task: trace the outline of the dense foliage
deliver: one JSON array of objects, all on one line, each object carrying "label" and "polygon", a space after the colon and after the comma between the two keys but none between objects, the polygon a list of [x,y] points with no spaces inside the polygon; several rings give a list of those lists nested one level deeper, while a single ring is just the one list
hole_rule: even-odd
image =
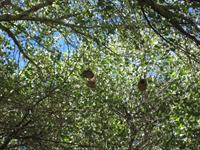
[{"label": "dense foliage", "polygon": [[[97,149],[101,150],[114,149],[130,150],[135,149],[200,149],[200,73],[199,69],[200,57],[200,29],[199,25],[200,9],[200,2],[196,0],[190,1],[182,0],[83,0],[6,0],[0,2],[0,127],[0,149]],[[141,77],[147,81],[147,89],[143,91],[137,88]],[[94,75],[93,79],[88,79],[83,74],[84,70],[90,70]]]}]

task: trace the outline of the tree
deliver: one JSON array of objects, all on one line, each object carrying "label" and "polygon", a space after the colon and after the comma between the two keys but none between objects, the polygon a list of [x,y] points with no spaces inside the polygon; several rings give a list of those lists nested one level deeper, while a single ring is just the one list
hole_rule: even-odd
[{"label": "tree", "polygon": [[[131,1],[121,0],[111,1],[107,0],[97,1],[59,1],[55,0],[39,1],[4,1],[0,3],[2,7],[0,15],[1,70],[0,81],[0,119],[0,149],[16,149],[24,147],[31,149],[136,149],[186,149],[199,149],[199,103],[198,99],[200,95],[199,90],[199,27],[198,18],[200,2],[196,1],[159,1],[145,0]],[[81,77],[81,72],[87,69],[92,69],[97,79],[96,88],[92,89],[86,85],[87,80]],[[148,86],[147,91],[141,92],[136,88],[140,78],[147,78]]]}]

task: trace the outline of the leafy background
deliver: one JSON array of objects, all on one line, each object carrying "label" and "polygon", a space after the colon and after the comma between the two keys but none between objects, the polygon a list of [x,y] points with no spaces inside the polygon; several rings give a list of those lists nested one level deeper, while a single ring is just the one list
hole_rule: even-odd
[{"label": "leafy background", "polygon": [[[54,0],[41,1],[37,0],[20,0],[16,1],[0,1],[1,8],[0,15],[0,140],[0,149],[113,149],[199,149],[200,123],[200,93],[199,87],[200,83],[199,60],[199,9],[200,3],[196,1],[175,1],[159,0],[155,1],[147,0],[142,1],[120,0],[111,1],[107,0],[98,1]],[[89,68],[93,71],[97,79],[95,89],[88,88],[86,79],[81,77],[81,72]],[[137,87],[138,82],[142,76],[148,80],[148,86],[146,92],[140,92]]]}]

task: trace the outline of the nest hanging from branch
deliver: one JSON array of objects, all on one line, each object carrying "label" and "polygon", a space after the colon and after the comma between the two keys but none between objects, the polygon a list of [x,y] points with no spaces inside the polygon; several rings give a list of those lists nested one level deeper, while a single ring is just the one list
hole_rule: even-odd
[{"label": "nest hanging from branch", "polygon": [[94,73],[89,69],[85,70],[81,73],[81,75],[82,77],[90,79],[94,77]]},{"label": "nest hanging from branch", "polygon": [[138,86],[139,91],[143,92],[144,91],[147,89],[147,80],[145,79],[140,79],[137,86]]},{"label": "nest hanging from branch", "polygon": [[82,77],[87,79],[87,86],[93,90],[96,88],[96,77],[94,73],[89,69],[85,70],[81,73],[81,75]]}]

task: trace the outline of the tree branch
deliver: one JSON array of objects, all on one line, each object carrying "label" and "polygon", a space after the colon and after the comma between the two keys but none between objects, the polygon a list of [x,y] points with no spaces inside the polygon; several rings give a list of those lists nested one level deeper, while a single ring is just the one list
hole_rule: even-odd
[{"label": "tree branch", "polygon": [[12,32],[11,30],[10,32],[10,29],[6,27],[1,24],[0,25],[0,29],[1,29],[7,33],[10,38],[14,41],[15,45],[17,45],[18,48],[20,52],[24,57],[25,58],[28,60],[35,66],[40,70],[39,66],[32,60],[33,59],[29,57],[24,51],[21,45],[18,40],[17,40],[15,36]]},{"label": "tree branch", "polygon": [[161,39],[170,45],[171,45],[175,48],[177,48],[181,50],[186,56],[190,58],[192,56],[195,61],[198,62],[199,62],[199,60],[194,58],[196,57],[192,55],[192,54],[185,50],[184,49],[183,47],[176,45],[171,41],[167,39],[159,33],[159,31],[153,26],[148,18],[145,13],[143,6],[141,6],[141,8],[144,18],[147,22],[147,23],[152,30],[160,37],[161,37]]},{"label": "tree branch", "polygon": [[27,115],[25,114],[21,121],[16,125],[15,129],[13,129],[13,130],[4,140],[3,144],[0,145],[0,149],[2,150],[6,148],[15,135],[19,133],[20,131],[21,130],[25,128],[31,121],[32,120],[29,120],[25,123],[23,125],[24,120],[26,119]]},{"label": "tree branch", "polygon": [[0,21],[8,21],[17,20],[26,16],[28,16],[28,15],[37,11],[40,9],[52,4],[55,0],[46,0],[45,2],[37,4],[37,5],[31,7],[30,9],[26,10],[19,14],[15,15],[5,14],[0,16]]},{"label": "tree branch", "polygon": [[[138,1],[141,6],[141,7],[145,6],[149,7],[159,14],[160,15],[168,20],[174,28],[178,30],[181,34],[186,36],[188,38],[192,40],[199,46],[200,44],[200,40],[199,40],[194,36],[184,30],[183,27],[182,28],[176,18],[177,14],[176,14],[172,12],[168,9],[165,6],[154,3],[154,1],[152,0],[138,0]],[[182,15],[178,14],[179,18],[180,17],[194,26],[197,31],[199,30],[199,29],[193,21],[189,19]]]}]

